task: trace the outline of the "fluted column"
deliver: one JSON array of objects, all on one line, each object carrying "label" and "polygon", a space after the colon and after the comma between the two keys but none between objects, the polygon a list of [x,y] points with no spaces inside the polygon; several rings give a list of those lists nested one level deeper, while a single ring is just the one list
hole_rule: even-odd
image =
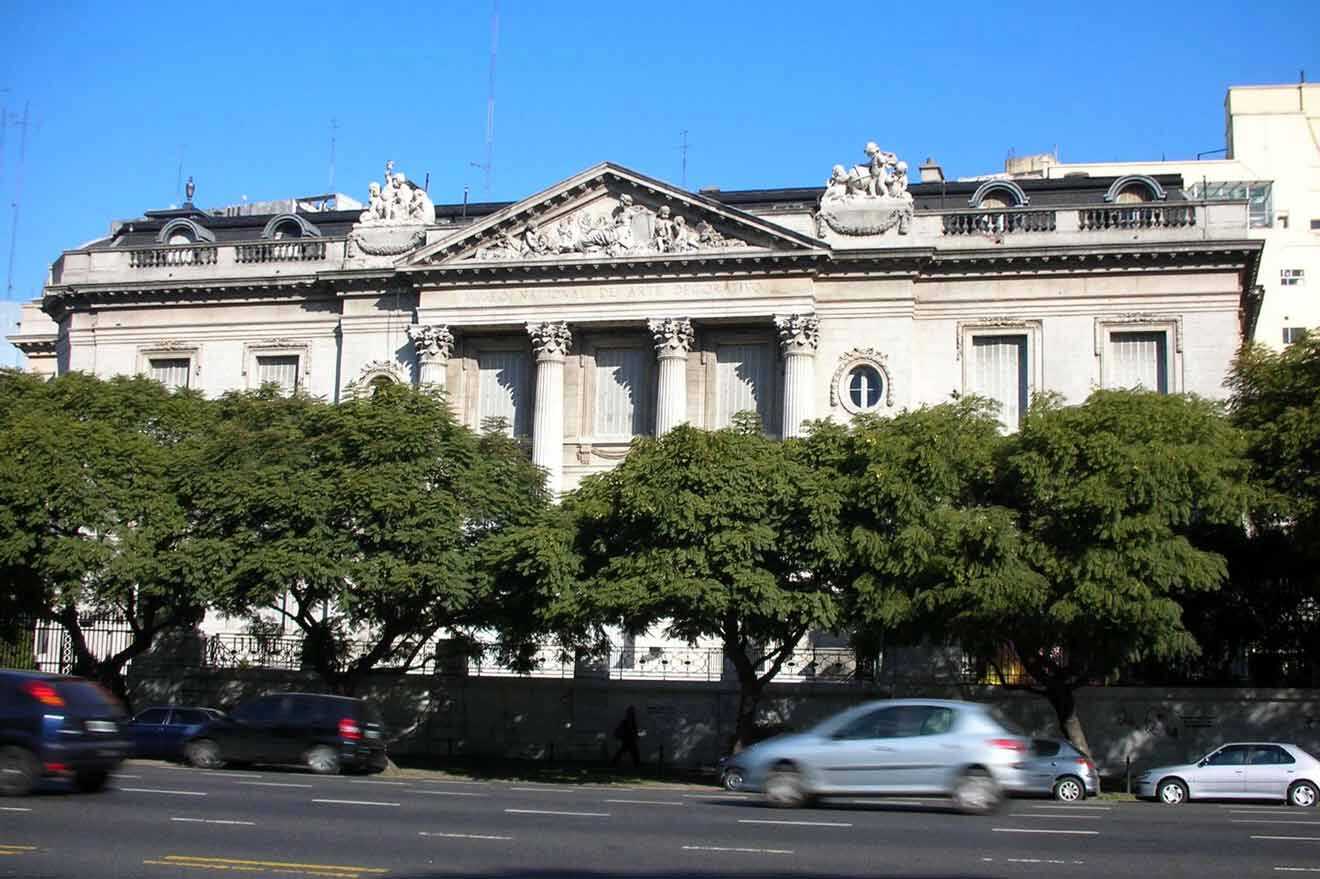
[{"label": "fluted column", "polygon": [[665,318],[648,320],[648,327],[654,339],[659,365],[658,393],[655,430],[658,437],[687,420],[687,357],[693,343],[694,335],[691,320],[684,318]]},{"label": "fluted column", "polygon": [[815,354],[818,346],[819,320],[814,314],[775,316],[784,362],[783,438],[799,437],[803,432],[803,422],[816,418],[815,393]]},{"label": "fluted column", "polygon": [[533,451],[533,463],[547,471],[547,488],[554,498],[558,496],[562,487],[564,424],[564,363],[573,338],[565,322],[527,323],[536,359],[536,380],[532,439]]},{"label": "fluted column", "polygon": [[441,390],[446,390],[448,362],[452,353],[454,342],[453,336],[447,325],[429,325],[413,324],[408,327],[408,334],[415,347],[418,367],[417,374],[418,385],[424,388],[429,387]]}]

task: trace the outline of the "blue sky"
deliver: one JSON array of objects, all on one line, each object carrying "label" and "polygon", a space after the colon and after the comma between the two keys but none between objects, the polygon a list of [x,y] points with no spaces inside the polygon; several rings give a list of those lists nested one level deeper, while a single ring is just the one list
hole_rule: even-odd
[{"label": "blue sky", "polygon": [[485,127],[492,2],[485,0],[380,7],[362,3],[122,4],[0,0],[0,90],[8,120],[0,163],[0,246],[7,265],[19,179],[20,116],[30,106],[13,274],[13,298],[38,296],[48,265],[60,252],[106,233],[110,221],[176,202],[179,166],[195,179],[201,207],[325,192],[330,184],[331,119],[337,119],[335,188],[362,199],[388,158],[418,182],[428,174],[436,202],[461,201],[465,183],[473,200],[515,200],[606,158],[676,184],[681,182],[680,131],[689,131],[687,185],[732,188],[821,185],[835,162],[861,161],[861,145],[872,139],[915,164],[934,155],[952,177],[1000,170],[1006,155],[1058,150],[1064,162],[1186,157],[1223,146],[1223,98],[1228,85],[1296,81],[1301,68],[1320,81],[1320,2],[1241,2],[849,4],[665,0],[635,3],[501,1],[499,27],[493,189],[484,191]]}]

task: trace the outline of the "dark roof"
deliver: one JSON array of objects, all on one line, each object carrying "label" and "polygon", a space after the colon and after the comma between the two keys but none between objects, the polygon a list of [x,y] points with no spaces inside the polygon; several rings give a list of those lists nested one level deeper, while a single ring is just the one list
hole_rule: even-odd
[{"label": "dark roof", "polygon": [[[187,217],[210,231],[219,243],[256,240],[274,214],[231,216],[213,215],[187,206],[177,209],[148,211],[144,218],[123,222],[114,236],[92,245],[93,250],[105,247],[141,247],[154,245],[160,229],[173,218]],[[1031,207],[1100,204],[1116,177],[1077,176],[1052,179],[1012,179],[1030,198]],[[824,186],[756,189],[723,191],[708,188],[692,194],[751,213],[815,208]],[[910,184],[916,210],[955,210],[967,207],[968,198],[987,180]],[[443,225],[463,226],[508,207],[517,202],[477,202],[465,204],[440,204],[435,206],[437,222]],[[346,236],[360,214],[359,210],[298,212],[328,237]],[[1171,199],[1181,199],[1182,176],[1176,174],[1150,175],[1166,189]]]}]

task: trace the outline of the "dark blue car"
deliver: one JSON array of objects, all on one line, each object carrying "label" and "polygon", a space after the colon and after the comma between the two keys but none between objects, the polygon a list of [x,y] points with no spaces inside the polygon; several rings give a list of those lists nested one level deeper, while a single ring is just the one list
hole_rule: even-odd
[{"label": "dark blue car", "polygon": [[204,724],[224,717],[223,713],[215,709],[202,707],[166,706],[154,706],[141,711],[125,727],[133,740],[137,757],[173,760],[182,760],[184,743],[196,733]]}]

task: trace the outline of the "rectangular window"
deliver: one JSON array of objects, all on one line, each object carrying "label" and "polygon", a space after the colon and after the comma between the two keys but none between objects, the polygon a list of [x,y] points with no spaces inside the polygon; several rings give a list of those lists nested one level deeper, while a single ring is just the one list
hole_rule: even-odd
[{"label": "rectangular window", "polygon": [[512,436],[529,436],[530,381],[528,353],[523,351],[486,351],[478,354],[479,385],[478,390],[478,426],[483,430],[488,418],[505,419]]},{"label": "rectangular window", "polygon": [[1109,336],[1110,379],[1106,387],[1119,388],[1138,388],[1164,393],[1168,392],[1167,332],[1162,331],[1115,331]]},{"label": "rectangular window", "polygon": [[650,391],[650,364],[655,359],[649,351],[637,349],[601,348],[595,352],[595,435],[601,437],[630,437],[651,432]]},{"label": "rectangular window", "polygon": [[1304,269],[1281,269],[1281,284],[1284,286],[1298,286],[1304,284]]},{"label": "rectangular window", "polygon": [[171,390],[188,387],[191,363],[190,358],[150,358],[148,367],[150,377],[164,385]]},{"label": "rectangular window", "polygon": [[1028,343],[1026,335],[977,335],[972,338],[973,363],[971,392],[994,400],[1000,404],[999,417],[1002,425],[1009,430],[1016,430],[1028,404]]},{"label": "rectangular window", "polygon": [[768,422],[770,411],[771,376],[772,360],[769,346],[765,344],[727,344],[718,346],[717,353],[716,387],[717,399],[715,428],[722,428],[730,425],[735,414],[742,411],[755,411],[764,427]]},{"label": "rectangular window", "polygon": [[1285,346],[1299,340],[1305,334],[1306,330],[1304,327],[1284,327],[1282,331],[1282,341]]},{"label": "rectangular window", "polygon": [[259,385],[276,384],[285,395],[295,392],[299,385],[299,355],[258,355],[257,360],[257,377]]}]

